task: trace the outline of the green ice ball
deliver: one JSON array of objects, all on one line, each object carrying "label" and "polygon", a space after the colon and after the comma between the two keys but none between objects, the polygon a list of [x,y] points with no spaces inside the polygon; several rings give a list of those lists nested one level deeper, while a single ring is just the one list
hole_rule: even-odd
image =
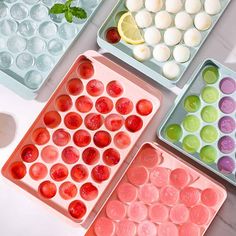
[{"label": "green ice ball", "polygon": [[200,134],[201,137],[204,142],[208,143],[212,143],[216,141],[218,137],[218,133],[215,127],[211,125],[206,125],[208,126],[204,126],[201,131]]},{"label": "green ice ball", "polygon": [[189,132],[193,132],[197,131],[200,127],[201,122],[199,118],[194,115],[189,115],[185,117],[183,121],[183,126],[185,130]]},{"label": "green ice ball", "polygon": [[177,124],[172,124],[168,126],[165,131],[165,135],[168,140],[172,142],[176,142],[180,140],[182,136],[183,133],[182,130],[181,126]]},{"label": "green ice ball", "polygon": [[209,66],[207,67],[203,70],[202,74],[204,81],[208,84],[212,84],[216,83],[219,78],[219,72],[217,67],[213,66]]},{"label": "green ice ball", "polygon": [[207,103],[211,103],[209,104],[216,102],[219,98],[219,91],[214,87],[209,86],[205,87],[202,91],[201,95],[203,100]]},{"label": "green ice ball", "polygon": [[187,112],[197,112],[195,111],[199,110],[200,106],[201,106],[201,102],[198,96],[194,95],[189,95],[191,96],[186,97],[184,101],[184,107]]},{"label": "green ice ball", "polygon": [[211,106],[206,106],[202,109],[201,114],[201,116],[203,120],[204,121],[208,123],[210,123],[214,122],[218,119],[218,115],[219,115],[218,111],[215,107]]},{"label": "green ice ball", "polygon": [[193,153],[197,152],[197,151],[200,147],[200,142],[198,138],[194,135],[188,135],[184,137],[182,144],[184,150],[189,153]]},{"label": "green ice ball", "polygon": [[207,145],[208,146],[204,146],[200,151],[200,157],[202,161],[208,164],[212,164],[216,161],[217,157],[217,151],[213,146]]}]

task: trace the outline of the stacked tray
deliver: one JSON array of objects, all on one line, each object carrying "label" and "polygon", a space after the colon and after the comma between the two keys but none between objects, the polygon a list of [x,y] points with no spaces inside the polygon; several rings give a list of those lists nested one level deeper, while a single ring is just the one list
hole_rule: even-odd
[{"label": "stacked tray", "polygon": [[83,0],[75,1],[77,5],[85,9],[88,15],[87,19],[83,20],[74,19],[74,23],[68,23],[63,14],[55,15],[49,15],[48,10],[58,1],[48,0],[26,0],[22,1],[18,0],[5,0],[0,2],[0,73],[1,77],[0,82],[28,100],[35,97],[53,69],[74,40],[82,31],[103,1],[101,0]]}]

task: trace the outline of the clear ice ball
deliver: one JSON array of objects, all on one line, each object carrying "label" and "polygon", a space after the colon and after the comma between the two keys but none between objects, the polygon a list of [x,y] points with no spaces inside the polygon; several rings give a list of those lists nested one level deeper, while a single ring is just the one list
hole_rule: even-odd
[{"label": "clear ice ball", "polygon": [[77,31],[76,26],[72,24],[67,23],[63,23],[59,28],[59,33],[60,37],[66,40],[68,40],[72,38],[76,35]]},{"label": "clear ice ball", "polygon": [[28,14],[28,10],[26,6],[25,5],[21,3],[16,3],[18,4],[15,4],[11,7],[10,12],[12,17],[17,20],[22,20],[26,18]]},{"label": "clear ice ball", "polygon": [[48,9],[45,5],[41,4],[36,4],[38,5],[33,6],[30,11],[30,14],[31,18],[37,21],[41,21],[47,18],[48,14]]},{"label": "clear ice ball", "polygon": [[33,35],[34,35],[34,34],[36,30],[36,25],[33,21],[29,20],[26,20],[22,22],[19,25],[19,31],[22,36],[29,37]]},{"label": "clear ice ball", "polygon": [[25,39],[20,36],[16,35],[8,39],[7,43],[8,49],[14,53],[18,53],[24,51],[26,48],[27,43]]},{"label": "clear ice ball", "polygon": [[33,5],[37,3],[38,2],[40,1],[38,0],[23,0],[26,4],[31,5]]},{"label": "clear ice ball", "polygon": [[8,36],[9,36],[15,33],[16,32],[17,32],[18,27],[16,22],[10,19],[4,19],[4,20],[0,22],[0,31],[3,35]]},{"label": "clear ice ball", "polygon": [[8,11],[8,7],[2,2],[0,2],[0,18],[4,18],[6,16]]},{"label": "clear ice ball", "polygon": [[57,31],[57,26],[53,23],[49,21],[47,22],[42,23],[39,27],[39,33],[42,37],[47,38],[45,39],[51,38],[56,35]]},{"label": "clear ice ball", "polygon": [[38,37],[34,37],[32,38],[28,41],[28,43],[27,48],[29,52],[33,53],[34,54],[38,54],[44,52],[46,48],[46,44],[45,41]]},{"label": "clear ice ball", "polygon": [[24,83],[25,81],[26,86],[32,89],[37,89],[39,87],[43,80],[43,79],[42,75],[37,71],[33,70],[28,72],[27,73],[25,76]]},{"label": "clear ice ball", "polygon": [[1,52],[0,55],[0,68],[4,69],[8,69],[13,63],[13,56],[8,52]]},{"label": "clear ice ball", "polygon": [[16,64],[19,68],[23,70],[26,69],[31,68],[29,67],[33,66],[34,62],[34,59],[32,55],[28,53],[21,53],[23,54],[19,54],[16,59]]},{"label": "clear ice ball", "polygon": [[57,39],[53,39],[49,41],[48,44],[48,50],[52,55],[57,56],[61,54],[62,54],[62,53],[65,49],[64,42],[63,44],[62,40]]},{"label": "clear ice ball", "polygon": [[39,70],[44,71],[48,71],[53,68],[54,64],[54,63],[53,59],[48,55],[45,54],[41,55],[36,59],[36,65]]}]

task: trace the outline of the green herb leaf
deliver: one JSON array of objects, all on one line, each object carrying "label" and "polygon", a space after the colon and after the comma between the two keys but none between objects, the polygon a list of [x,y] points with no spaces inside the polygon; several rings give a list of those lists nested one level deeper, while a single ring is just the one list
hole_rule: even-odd
[{"label": "green herb leaf", "polygon": [[64,13],[66,10],[66,8],[64,4],[55,4],[49,11],[50,14],[57,14]]},{"label": "green herb leaf", "polygon": [[65,4],[66,7],[69,8],[70,8],[71,4],[73,1],[74,0],[67,0]]},{"label": "green herb leaf", "polygon": [[68,9],[65,13],[65,17],[68,22],[71,23],[72,23],[73,19],[73,15],[71,11],[69,10]]},{"label": "green herb leaf", "polygon": [[80,19],[86,19],[87,18],[87,14],[85,10],[79,7],[72,7],[70,8],[73,15],[74,16]]}]

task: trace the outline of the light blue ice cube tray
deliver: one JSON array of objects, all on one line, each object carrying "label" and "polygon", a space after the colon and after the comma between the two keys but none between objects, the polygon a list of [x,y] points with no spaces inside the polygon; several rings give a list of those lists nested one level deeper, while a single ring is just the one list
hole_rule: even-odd
[{"label": "light blue ice cube tray", "polygon": [[49,15],[48,10],[56,3],[65,2],[65,0],[58,1],[54,0],[0,0],[0,83],[4,85],[26,99],[32,99],[36,97],[39,90],[45,82],[56,65],[65,53],[74,40],[78,37],[104,0],[75,0],[73,4],[85,9],[88,15],[87,19],[81,20],[73,18],[73,23],[67,23],[63,14],[57,15]]}]

